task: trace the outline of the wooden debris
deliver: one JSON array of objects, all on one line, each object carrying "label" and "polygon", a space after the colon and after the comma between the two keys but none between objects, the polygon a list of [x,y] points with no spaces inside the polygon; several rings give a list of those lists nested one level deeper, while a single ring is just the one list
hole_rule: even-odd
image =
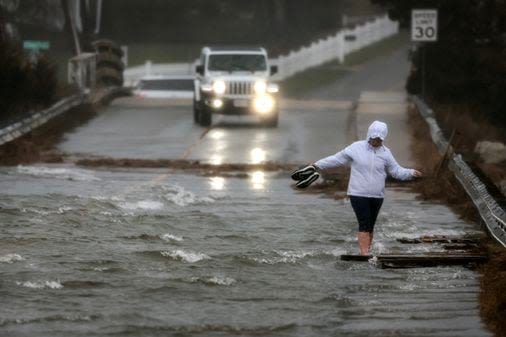
[{"label": "wooden debris", "polygon": [[466,237],[459,237],[437,236],[422,236],[418,238],[400,238],[396,240],[402,243],[409,244],[432,243],[441,243],[464,244],[477,244],[480,238]]},{"label": "wooden debris", "polygon": [[341,255],[341,260],[348,261],[367,261],[372,260],[375,264],[381,268],[414,268],[425,267],[448,266],[460,265],[472,268],[486,261],[487,257],[485,255],[473,254],[430,254],[414,255],[406,254],[402,255],[386,254],[373,257],[374,256],[351,255]]},{"label": "wooden debris", "polygon": [[458,243],[452,244],[454,243],[450,244],[446,244],[442,247],[446,250],[451,250],[453,251],[458,250],[471,252],[472,251],[477,251],[479,247],[480,246],[476,243]]},{"label": "wooden debris", "polygon": [[341,255],[341,260],[346,261],[358,261],[360,262],[367,261],[372,258],[374,257],[370,255]]}]

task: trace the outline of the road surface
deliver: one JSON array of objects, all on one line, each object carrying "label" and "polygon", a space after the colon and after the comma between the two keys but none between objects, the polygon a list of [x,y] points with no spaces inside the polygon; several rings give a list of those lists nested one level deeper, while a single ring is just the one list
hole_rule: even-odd
[{"label": "road surface", "polygon": [[[490,336],[480,321],[478,303],[479,279],[476,272],[461,267],[383,270],[369,263],[340,262],[339,255],[356,252],[356,221],[348,201],[294,191],[287,172],[249,171],[234,175],[200,175],[169,169],[79,168],[70,161],[64,164],[43,164],[0,168],[0,269],[0,335],[11,336],[329,336]],[[360,94],[359,89],[372,90],[371,73],[378,88],[389,88],[407,73],[403,49],[370,61],[362,69],[312,95],[313,100],[285,101],[281,112],[279,128],[260,128],[253,118],[217,117],[212,127],[205,129],[193,124],[191,106],[139,100],[131,98],[118,99],[88,123],[68,134],[58,148],[71,159],[103,157],[153,159],[189,159],[212,163],[257,163],[267,161],[300,164],[333,153],[352,140],[353,102]],[[457,236],[482,233],[478,226],[461,221],[445,206],[420,201],[406,189],[390,189],[378,220],[373,253],[443,251],[440,245],[403,245],[395,239],[433,234]],[[335,89],[346,87],[353,82],[353,92],[336,94]]]}]

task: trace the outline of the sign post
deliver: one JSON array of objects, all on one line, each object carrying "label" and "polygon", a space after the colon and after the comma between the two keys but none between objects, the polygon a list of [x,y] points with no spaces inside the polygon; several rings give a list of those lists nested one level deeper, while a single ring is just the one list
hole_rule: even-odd
[{"label": "sign post", "polygon": [[[414,42],[424,43],[431,42],[436,42],[438,38],[438,13],[437,9],[413,9],[411,13],[411,40]],[[422,97],[425,97],[426,51],[425,45],[423,46],[422,53]]]},{"label": "sign post", "polygon": [[50,46],[50,42],[48,41],[34,40],[24,40],[23,43],[23,49],[27,50],[29,54],[30,63],[35,64],[37,61],[38,56],[41,50],[49,50]]}]

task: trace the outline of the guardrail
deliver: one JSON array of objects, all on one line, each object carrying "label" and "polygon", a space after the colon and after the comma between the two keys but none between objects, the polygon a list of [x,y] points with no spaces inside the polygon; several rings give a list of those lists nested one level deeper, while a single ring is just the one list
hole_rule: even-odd
[{"label": "guardrail", "polygon": [[439,153],[443,155],[446,153],[452,154],[449,163],[449,168],[463,187],[477,208],[481,218],[485,224],[489,232],[496,241],[506,247],[506,213],[493,197],[489,194],[485,185],[474,173],[472,170],[462,158],[460,154],[454,154],[453,148],[445,138],[434,117],[433,111],[428,106],[420,97],[416,96],[410,97],[417,107],[419,112],[428,124],[430,129],[432,139],[438,149]]},{"label": "guardrail", "polygon": [[0,145],[1,145],[14,140],[26,134],[36,128],[42,125],[51,119],[72,108],[83,103],[87,99],[87,94],[77,94],[61,100],[49,108],[35,113],[16,122],[0,130]]},{"label": "guardrail", "polygon": [[128,89],[120,87],[112,87],[108,88],[102,89],[92,95],[88,93],[81,93],[63,99],[59,101],[52,106],[44,110],[30,114],[19,120],[14,122],[0,130],[0,146],[16,139],[30,132],[36,128],[44,124],[53,118],[65,112],[78,105],[86,103],[91,103],[93,104],[111,97],[127,94]]},{"label": "guardrail", "polygon": [[[272,77],[275,80],[282,80],[312,67],[315,67],[336,59],[342,63],[347,55],[355,51],[370,45],[378,41],[398,33],[399,29],[399,23],[390,20],[386,15],[372,19],[361,24],[357,24],[354,28],[347,28],[339,31],[335,34],[326,38],[315,41],[308,46],[270,60],[270,63],[278,66],[278,73]],[[195,64],[199,61],[198,60],[188,63],[178,63],[154,64],[149,61],[144,65],[127,68],[124,72],[125,86],[134,86],[141,77],[147,75],[195,75]]]}]

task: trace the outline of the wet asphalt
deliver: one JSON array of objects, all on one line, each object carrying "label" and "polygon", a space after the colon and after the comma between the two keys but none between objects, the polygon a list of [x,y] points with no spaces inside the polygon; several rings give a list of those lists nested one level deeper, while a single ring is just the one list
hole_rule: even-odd
[{"label": "wet asphalt", "polygon": [[[478,303],[479,279],[477,272],[461,267],[382,270],[370,263],[341,262],[338,256],[356,252],[354,216],[348,201],[294,191],[287,172],[246,172],[241,176],[200,176],[177,170],[156,169],[78,168],[71,161],[64,164],[42,164],[0,169],[0,264],[2,279],[0,286],[0,336],[333,336],[489,336],[480,319]],[[254,117],[217,117],[209,129],[193,124],[191,105],[160,100],[151,102],[133,97],[116,99],[94,119],[67,134],[58,148],[72,159],[94,157],[197,160],[212,164],[277,162],[302,164],[335,152],[354,139],[354,102],[363,90],[395,89],[407,74],[406,45],[372,60],[328,86],[282,104],[279,128],[262,128]],[[482,230],[457,218],[446,206],[419,201],[408,189],[390,189],[379,217],[373,254],[389,252],[441,252],[442,246],[404,246],[395,239],[429,234],[448,235],[480,234]]]}]

